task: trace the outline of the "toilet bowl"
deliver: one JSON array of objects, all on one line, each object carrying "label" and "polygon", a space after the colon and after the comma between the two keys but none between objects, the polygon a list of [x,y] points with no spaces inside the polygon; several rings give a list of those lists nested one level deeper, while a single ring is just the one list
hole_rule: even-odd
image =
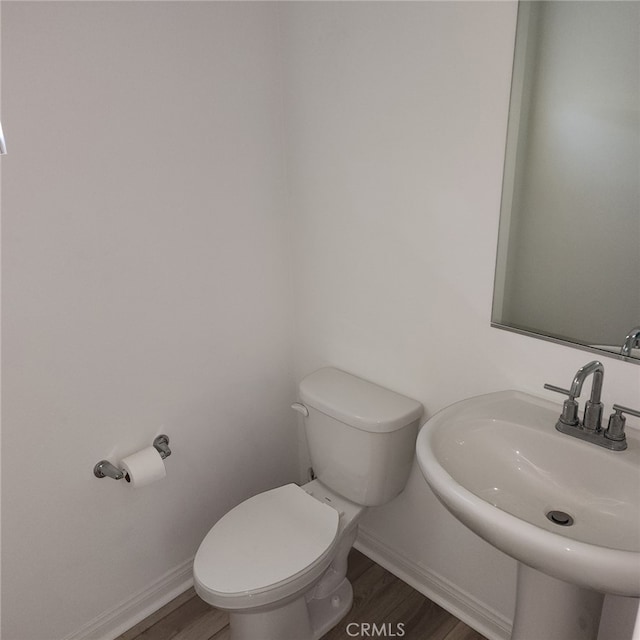
[{"label": "toilet bowl", "polygon": [[231,510],[213,527],[200,546],[194,561],[194,585],[199,596],[211,605],[229,612],[233,640],[315,640],[332,628],[349,611],[352,601],[352,589],[346,578],[347,557],[357,534],[357,525],[364,508],[329,491],[317,479],[302,487],[290,484],[256,495]]},{"label": "toilet bowl", "polygon": [[399,494],[405,486],[412,463],[422,405],[416,401],[337,369],[325,368],[310,374],[299,385],[301,403],[294,405],[305,414],[305,428],[312,465],[317,478],[303,486],[288,484],[253,496],[231,510],[214,525],[201,544],[194,560],[194,587],[199,596],[208,603],[229,612],[231,640],[317,640],[339,622],[350,609],[353,598],[352,588],[346,577],[348,554],[356,538],[359,521],[367,506],[384,504]]}]

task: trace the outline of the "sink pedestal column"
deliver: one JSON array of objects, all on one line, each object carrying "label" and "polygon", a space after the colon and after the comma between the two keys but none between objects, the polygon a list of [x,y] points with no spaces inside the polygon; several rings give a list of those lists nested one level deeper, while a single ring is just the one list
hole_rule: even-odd
[{"label": "sink pedestal column", "polygon": [[556,579],[520,563],[518,567],[516,603],[512,635],[512,640],[590,640],[596,640],[605,595]]}]

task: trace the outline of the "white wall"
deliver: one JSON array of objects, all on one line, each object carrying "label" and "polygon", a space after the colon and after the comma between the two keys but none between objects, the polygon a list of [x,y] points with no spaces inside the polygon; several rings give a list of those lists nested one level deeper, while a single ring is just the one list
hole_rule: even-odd
[{"label": "white wall", "polygon": [[[80,632],[83,626],[188,561],[210,524],[241,498],[295,476],[295,434],[288,408],[295,380],[323,364],[335,365],[421,400],[429,415],[462,397],[512,387],[543,395],[542,383],[566,384],[590,354],[489,328],[489,323],[515,15],[513,3],[222,3],[3,3],[3,118],[12,152],[3,159],[5,383],[3,517],[4,639],[49,640]],[[482,542],[443,511],[415,468],[404,496],[367,516],[362,532],[417,570],[436,576],[507,624],[512,614],[515,563]],[[170,434],[175,454],[167,461],[168,479],[138,491],[91,475],[92,466],[103,456],[115,460],[149,443],[160,430]],[[607,359],[604,402],[638,403],[640,367]],[[290,223],[284,224],[283,156],[287,155]],[[288,264],[294,272],[296,327],[292,327]],[[282,146],[282,80],[287,146]],[[286,64],[280,78],[279,46]]]},{"label": "white wall", "polygon": [[[542,389],[544,383],[568,384],[577,368],[594,358],[588,353],[489,328],[516,10],[514,3],[424,3],[321,3],[288,5],[285,14],[285,71],[289,130],[288,153],[292,222],[295,230],[297,311],[296,368],[298,378],[329,363],[421,400],[429,416],[454,401],[481,393],[513,388],[560,400]],[[495,625],[486,631],[506,632],[513,613],[516,563],[481,541],[443,511],[416,468],[403,495],[388,506],[369,512],[361,529],[367,538],[416,573],[432,578],[492,616]],[[640,367],[605,358],[605,401],[639,405]],[[605,624],[613,628],[602,636],[624,640],[628,622]],[[624,602],[616,610],[627,621],[635,603]]]},{"label": "white wall", "polygon": [[[288,407],[296,392],[290,366],[291,293],[284,205],[281,96],[277,15],[272,6],[237,3],[3,3],[2,114],[11,154],[3,158],[4,305],[3,538],[3,639],[8,640],[51,640],[65,637],[180,567],[189,578],[189,560],[211,525],[233,505],[252,494],[296,478],[296,424]],[[173,454],[166,462],[168,478],[140,490],[92,474],[93,465],[104,457],[115,461],[151,443],[160,431],[170,435]]]}]

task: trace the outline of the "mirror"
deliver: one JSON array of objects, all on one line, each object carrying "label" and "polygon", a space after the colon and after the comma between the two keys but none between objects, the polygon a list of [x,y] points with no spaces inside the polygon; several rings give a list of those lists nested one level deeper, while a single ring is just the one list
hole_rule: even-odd
[{"label": "mirror", "polygon": [[[539,1],[519,3],[492,317],[491,325],[609,355],[619,354],[630,331],[640,325],[640,2]],[[640,363],[640,343],[628,338],[626,360]]]}]

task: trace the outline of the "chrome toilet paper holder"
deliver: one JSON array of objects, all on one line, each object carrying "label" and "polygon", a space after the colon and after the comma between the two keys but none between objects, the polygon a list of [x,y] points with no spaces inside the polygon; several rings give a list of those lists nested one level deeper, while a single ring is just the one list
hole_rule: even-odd
[{"label": "chrome toilet paper holder", "polygon": [[[93,471],[95,476],[99,478],[109,477],[118,480],[125,478],[125,472],[114,465],[107,460],[100,460],[94,467]],[[153,446],[158,452],[160,456],[163,460],[172,454],[169,445],[169,437],[163,434],[156,437],[153,441]]]}]

